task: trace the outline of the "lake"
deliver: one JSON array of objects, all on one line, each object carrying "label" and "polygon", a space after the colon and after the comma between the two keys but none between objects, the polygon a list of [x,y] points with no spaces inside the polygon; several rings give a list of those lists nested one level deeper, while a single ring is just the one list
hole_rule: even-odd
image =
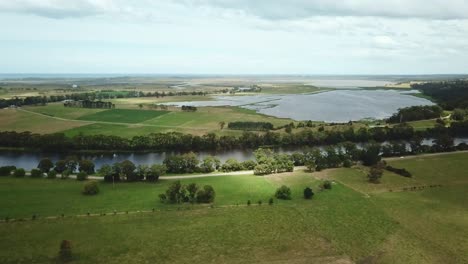
[{"label": "lake", "polygon": [[237,106],[255,110],[259,113],[282,118],[290,118],[296,120],[308,120],[330,122],[341,122],[356,121],[364,119],[381,119],[388,118],[400,108],[418,105],[434,105],[429,100],[411,95],[411,93],[418,93],[418,91],[404,90],[406,91],[388,90],[332,90],[332,91],[310,94],[263,95],[227,96],[216,96],[213,101],[206,101],[174,102],[165,104],[180,106],[184,105],[197,106]]}]

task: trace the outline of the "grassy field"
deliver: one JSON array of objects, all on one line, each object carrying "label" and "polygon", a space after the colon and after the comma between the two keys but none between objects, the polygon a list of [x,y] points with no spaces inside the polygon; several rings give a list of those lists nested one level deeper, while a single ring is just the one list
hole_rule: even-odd
[{"label": "grassy field", "polygon": [[[174,132],[190,133],[196,135],[201,135],[211,132],[222,135],[240,135],[242,131],[225,129],[221,130],[218,124],[223,121],[227,124],[228,122],[241,120],[248,121],[259,121],[270,122],[277,126],[291,123],[292,119],[281,119],[258,114],[254,111],[235,107],[200,107],[197,112],[184,112],[179,109],[170,109],[171,111],[142,110],[129,108],[108,110],[98,109],[68,108],[64,107],[60,104],[50,104],[46,106],[24,107],[27,112],[18,110],[0,110],[0,120],[6,120],[0,126],[0,130],[16,130],[20,128],[22,132],[28,130],[39,133],[44,133],[40,128],[46,131],[63,132],[70,137],[81,133],[87,135],[116,135],[126,137],[130,137],[158,132]],[[53,124],[45,127],[44,124]],[[9,115],[12,111],[15,115]]]},{"label": "grassy field", "polygon": [[[366,183],[365,167],[329,170],[313,173],[295,172],[262,177],[252,176],[235,176],[189,179],[183,181],[213,185],[218,195],[213,208],[202,206],[172,206],[159,203],[156,197],[171,182],[119,184],[113,189],[111,184],[101,184],[101,193],[94,197],[84,197],[79,193],[82,183],[70,180],[0,178],[0,206],[3,216],[30,217],[34,212],[40,215],[77,214],[86,212],[97,213],[116,211],[162,209],[153,213],[128,214],[87,217],[68,217],[57,219],[7,223],[0,223],[0,258],[5,263],[48,263],[56,256],[59,242],[63,239],[71,239],[77,263],[116,262],[146,263],[150,262],[179,263],[210,261],[216,263],[353,263],[466,263],[468,259],[468,224],[466,163],[468,152],[403,159],[387,160],[390,165],[409,170],[414,176],[410,179],[386,172],[380,185]],[[265,203],[277,187],[284,184],[292,188],[293,199],[289,201],[277,201],[272,207]],[[413,191],[400,191],[405,187],[442,183],[442,187]],[[318,186],[324,178],[335,180],[332,190],[318,192]],[[303,200],[302,189],[309,185],[317,192],[312,200]],[[250,206],[244,206],[247,198],[254,203]],[[260,206],[255,203],[259,198],[265,202]]]},{"label": "grassy field", "polygon": [[161,116],[168,113],[167,111],[159,111],[143,110],[121,109],[111,109],[83,116],[79,118],[80,120],[95,121],[107,122],[124,123],[140,123],[145,121],[151,119]]},{"label": "grassy field", "polygon": [[0,131],[16,131],[20,132],[29,131],[35,133],[39,133],[44,134],[57,132],[82,126],[88,124],[85,122],[81,122],[55,119],[47,116],[37,115],[39,114],[30,113],[15,109],[0,109]]}]

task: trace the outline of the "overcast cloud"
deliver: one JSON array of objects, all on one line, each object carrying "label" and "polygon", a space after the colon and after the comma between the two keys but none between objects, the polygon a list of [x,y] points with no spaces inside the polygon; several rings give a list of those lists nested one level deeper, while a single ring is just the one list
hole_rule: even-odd
[{"label": "overcast cloud", "polygon": [[152,1],[94,0],[0,0],[0,72],[7,73],[21,72],[104,73],[232,73],[339,74],[371,74],[468,73],[468,1],[412,0],[381,1],[365,0],[293,0],[283,1],[261,0],[219,0]]}]

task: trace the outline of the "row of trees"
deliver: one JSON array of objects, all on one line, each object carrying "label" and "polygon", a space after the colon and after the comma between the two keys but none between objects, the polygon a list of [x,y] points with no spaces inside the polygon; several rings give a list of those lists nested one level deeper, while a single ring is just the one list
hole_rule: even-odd
[{"label": "row of trees", "polygon": [[457,80],[455,81],[449,81],[433,82],[419,83],[411,84],[412,88],[417,89],[421,91],[425,94],[435,99],[439,105],[445,109],[450,110],[457,108],[465,109],[468,108],[468,80]]},{"label": "row of trees", "polygon": [[392,115],[387,121],[390,123],[398,123],[410,121],[421,120],[429,119],[440,118],[443,112],[443,110],[440,106],[436,105],[429,106],[414,106],[398,109],[398,112]]},{"label": "row of trees", "polygon": [[214,202],[216,194],[212,186],[210,185],[206,185],[201,188],[196,184],[192,183],[187,185],[183,185],[180,181],[174,181],[168,188],[164,194],[160,194],[159,197],[160,201],[164,203],[170,203],[174,204],[185,203],[210,203]]},{"label": "row of trees", "polygon": [[197,107],[193,106],[182,105],[181,109],[182,111],[191,112],[195,112],[197,111]]},{"label": "row of trees", "polygon": [[272,123],[266,122],[262,122],[242,121],[238,121],[236,122],[230,122],[228,123],[228,127],[229,129],[238,130],[245,130],[262,131],[266,131],[274,129],[274,127]]},{"label": "row of trees", "polygon": [[114,104],[110,102],[106,102],[98,100],[99,101],[87,100],[83,100],[81,101],[68,101],[64,102],[64,106],[66,107],[70,107],[89,108],[94,108],[103,109],[101,108],[108,109],[115,108],[115,104]]},{"label": "row of trees", "polygon": [[296,133],[287,134],[275,132],[256,133],[244,131],[241,136],[227,135],[220,136],[210,133],[202,136],[178,133],[179,132],[155,133],[144,136],[136,136],[132,138],[126,138],[108,135],[77,135],[73,137],[66,137],[63,133],[47,134],[42,135],[29,132],[22,132],[8,131],[0,132],[0,147],[31,148],[35,149],[59,151],[82,150],[100,150],[123,151],[133,150],[144,151],[169,151],[173,150],[184,151],[244,149],[255,148],[263,146],[305,146],[328,145],[349,141],[354,142],[368,142],[372,140],[379,142],[397,140],[404,140],[408,141],[415,137],[425,138],[430,137],[437,137],[441,135],[458,136],[468,136],[468,121],[453,122],[449,128],[441,125],[423,132],[414,130],[410,125],[400,124],[393,127],[380,127],[355,129],[351,127],[345,131],[337,130],[315,131],[306,129]]}]

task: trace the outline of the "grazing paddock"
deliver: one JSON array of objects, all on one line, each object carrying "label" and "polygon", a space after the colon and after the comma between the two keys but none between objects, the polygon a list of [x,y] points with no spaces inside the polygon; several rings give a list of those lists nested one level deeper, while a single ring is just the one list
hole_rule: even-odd
[{"label": "grazing paddock", "polygon": [[167,111],[158,111],[144,110],[122,109],[110,109],[112,110],[107,110],[83,116],[79,118],[80,120],[97,121],[103,122],[126,123],[140,123],[147,120],[164,115],[168,113]]}]

